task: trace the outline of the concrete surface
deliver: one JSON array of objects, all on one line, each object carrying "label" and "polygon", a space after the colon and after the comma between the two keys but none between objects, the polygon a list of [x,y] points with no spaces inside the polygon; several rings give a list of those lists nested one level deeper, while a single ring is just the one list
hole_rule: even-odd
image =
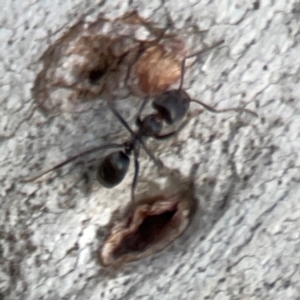
[{"label": "concrete surface", "polygon": [[[62,1],[7,1],[3,0],[0,15],[0,73],[1,77],[0,160],[0,299],[164,299],[215,299],[300,299],[299,269],[300,245],[299,129],[300,55],[299,37],[300,23],[300,5],[298,1],[170,1]],[[171,246],[158,254],[115,270],[104,268],[97,261],[97,251],[107,233],[109,222],[116,212],[121,211],[129,200],[132,168],[122,184],[111,190],[103,189],[94,179],[81,181],[85,166],[73,164],[31,183],[20,183],[19,179],[45,169],[86,147],[127,137],[127,133],[115,120],[103,102],[91,102],[80,105],[69,111],[44,114],[37,108],[31,92],[36,77],[42,68],[40,56],[81,18],[93,18],[101,14],[110,20],[133,10],[162,27],[169,27],[184,38],[188,47],[193,50],[223,38],[226,46],[212,51],[197,61],[187,73],[185,84],[190,94],[213,106],[224,108],[245,105],[259,114],[259,119],[239,114],[212,114],[206,111],[191,121],[185,130],[175,138],[161,143],[151,141],[150,146],[179,179],[188,177],[194,165],[198,165],[195,176],[195,193],[201,208],[186,233]],[[163,189],[168,182],[163,174],[159,174],[147,156],[141,153],[141,184],[138,190]],[[128,121],[132,121],[139,100],[129,97],[116,105]]]}]

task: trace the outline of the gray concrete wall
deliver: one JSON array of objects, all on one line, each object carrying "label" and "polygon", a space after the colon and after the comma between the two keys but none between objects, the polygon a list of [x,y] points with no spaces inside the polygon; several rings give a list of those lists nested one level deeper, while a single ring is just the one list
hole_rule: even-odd
[{"label": "gray concrete wall", "polygon": [[[66,1],[56,0],[26,1],[3,1],[0,13],[0,107],[0,299],[185,299],[273,299],[300,299],[299,270],[300,245],[299,240],[300,215],[299,188],[300,111],[299,96],[299,52],[300,6],[298,1],[151,1]],[[107,233],[107,226],[117,211],[122,211],[130,199],[129,189],[133,172],[132,168],[121,185],[111,190],[103,189],[93,178],[87,183],[81,180],[84,168],[74,164],[31,183],[24,184],[19,181],[21,177],[33,175],[88,147],[126,138],[128,133],[116,121],[102,101],[85,103],[62,111],[43,113],[36,108],[36,102],[31,92],[38,74],[43,68],[40,56],[81,19],[92,20],[101,14],[110,20],[132,10],[137,10],[140,15],[164,28],[169,27],[183,37],[190,53],[224,37],[225,47],[212,51],[197,61],[187,72],[185,85],[192,96],[218,108],[244,106],[257,112],[259,119],[239,114],[212,114],[206,111],[191,121],[176,138],[160,143],[151,141],[150,146],[179,179],[188,177],[194,165],[198,165],[195,176],[195,195],[201,206],[187,232],[171,246],[162,252],[143,260],[115,269],[104,268],[96,261],[97,251]],[[141,153],[140,191],[157,188],[162,189],[168,184],[164,174],[159,174],[147,156]],[[139,100],[129,96],[116,106],[131,125]],[[191,112],[198,108],[192,105]]]}]

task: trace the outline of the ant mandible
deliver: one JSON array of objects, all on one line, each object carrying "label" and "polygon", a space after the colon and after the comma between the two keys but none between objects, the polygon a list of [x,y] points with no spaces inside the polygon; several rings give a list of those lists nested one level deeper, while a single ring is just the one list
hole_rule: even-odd
[{"label": "ant mandible", "polygon": [[148,155],[159,169],[163,168],[163,163],[152,154],[145,143],[148,138],[153,138],[159,140],[166,139],[175,135],[187,124],[189,120],[185,121],[175,130],[165,134],[161,134],[164,122],[168,125],[173,125],[181,120],[186,116],[190,103],[194,102],[199,104],[209,111],[215,113],[220,113],[233,111],[249,113],[257,117],[257,114],[248,109],[240,108],[233,108],[217,110],[198,100],[192,99],[182,87],[183,85],[186,59],[196,56],[212,49],[224,43],[223,39],[212,46],[191,55],[185,57],[181,63],[181,74],[180,83],[178,88],[164,92],[154,97],[152,105],[156,112],[141,118],[142,113],[149,100],[149,96],[145,97],[139,109],[135,119],[137,130],[134,132],[113,105],[111,101],[108,101],[108,106],[119,121],[127,130],[131,135],[129,140],[121,144],[110,144],[92,148],[69,158],[57,165],[33,178],[22,180],[22,182],[28,182],[33,181],[46,174],[52,171],[62,167],[79,157],[90,154],[97,151],[111,149],[119,149],[107,155],[100,163],[97,170],[97,178],[101,185],[107,188],[113,188],[122,182],[129,168],[131,154],[133,154],[134,160],[134,174],[131,189],[131,200],[135,201],[135,192],[139,171],[139,157],[140,149],[143,148]]}]

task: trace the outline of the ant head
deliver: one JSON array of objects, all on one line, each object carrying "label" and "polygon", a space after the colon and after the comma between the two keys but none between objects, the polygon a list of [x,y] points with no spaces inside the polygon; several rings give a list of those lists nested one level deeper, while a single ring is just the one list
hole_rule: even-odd
[{"label": "ant head", "polygon": [[161,116],[157,114],[153,114],[146,116],[141,122],[139,126],[144,136],[153,137],[157,135],[161,132],[163,126],[162,121],[163,123],[163,120]]},{"label": "ant head", "polygon": [[155,97],[152,103],[153,108],[157,110],[161,116],[168,125],[172,125],[177,122],[181,120],[186,114],[189,108],[190,98],[186,92],[181,89],[176,90],[171,90],[164,93]]},{"label": "ant head", "polygon": [[97,178],[101,185],[107,188],[112,188],[119,184],[124,178],[127,172],[129,166],[130,158],[122,151],[118,151],[107,155],[101,162],[98,168],[97,173]]}]

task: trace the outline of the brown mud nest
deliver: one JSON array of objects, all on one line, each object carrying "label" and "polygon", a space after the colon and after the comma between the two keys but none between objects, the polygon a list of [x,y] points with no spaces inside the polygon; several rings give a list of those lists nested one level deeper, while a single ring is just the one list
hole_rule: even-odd
[{"label": "brown mud nest", "polygon": [[126,212],[124,219],[113,226],[109,235],[100,250],[100,260],[103,266],[114,266],[138,260],[162,251],[166,247],[181,235],[187,229],[195,210],[194,199],[186,193],[179,192],[174,194],[162,194],[142,200],[137,204]]},{"label": "brown mud nest", "polygon": [[116,100],[123,99],[130,95],[141,97],[158,94],[166,90],[180,78],[180,63],[186,53],[183,42],[174,33],[166,33],[165,29],[155,27],[155,25],[141,18],[137,13],[133,12],[116,19],[110,20],[100,17],[92,23],[81,21],[74,25],[45,52],[42,57],[43,68],[36,78],[33,89],[33,96],[40,108],[46,112],[51,111],[66,111],[81,102],[98,99],[107,99]]}]

